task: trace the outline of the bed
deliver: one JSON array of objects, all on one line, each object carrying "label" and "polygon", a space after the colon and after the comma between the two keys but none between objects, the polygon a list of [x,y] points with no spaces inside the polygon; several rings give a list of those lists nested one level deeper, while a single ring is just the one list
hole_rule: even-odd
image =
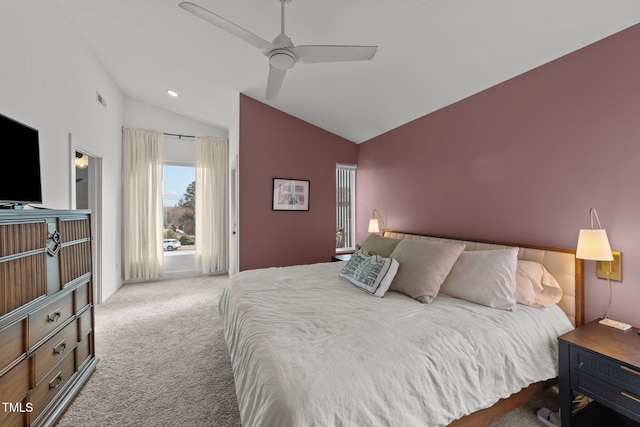
[{"label": "bed", "polygon": [[512,309],[499,309],[441,294],[426,304],[400,292],[389,291],[381,298],[370,295],[339,277],[348,261],[246,271],[231,277],[224,290],[219,306],[235,380],[237,397],[243,426],[350,426],[358,425],[439,426],[485,426],[528,400],[553,382],[557,375],[557,337],[583,322],[582,263],[571,250],[462,240],[387,231],[384,238],[402,241],[436,242],[431,245],[464,245],[463,254],[496,254],[516,246],[517,259],[541,264],[554,277],[562,291],[561,300],[542,308],[519,304]]}]

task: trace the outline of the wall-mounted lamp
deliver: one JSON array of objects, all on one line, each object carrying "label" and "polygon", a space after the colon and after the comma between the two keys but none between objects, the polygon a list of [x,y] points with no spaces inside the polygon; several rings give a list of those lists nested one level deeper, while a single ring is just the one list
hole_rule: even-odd
[{"label": "wall-mounted lamp", "polygon": [[[377,233],[381,231],[380,226],[380,221],[382,224],[382,234],[384,234],[384,232],[388,230],[384,221],[381,215],[377,209],[374,209],[372,215],[371,219],[369,221],[368,233]],[[376,217],[376,213],[379,219],[379,221]]]},{"label": "wall-mounted lamp", "polygon": [[88,167],[89,165],[89,159],[87,155],[76,151],[75,156],[75,166],[80,169],[84,169]]},{"label": "wall-mounted lamp", "polygon": [[[611,250],[606,230],[602,229],[597,213],[594,208],[590,208],[590,213],[591,229],[580,229],[576,252],[576,259],[596,260],[596,276],[607,279],[609,292],[609,300],[604,319],[608,319],[609,310],[611,305],[611,280],[621,280],[621,253],[616,251]],[[594,230],[594,216],[596,220],[598,228]]]},{"label": "wall-mounted lamp", "polygon": [[[580,229],[576,254],[577,259],[596,260],[596,275],[601,278],[620,281],[621,279],[621,253],[617,251],[612,251],[607,237],[606,230],[602,229],[597,213],[592,207],[590,211],[591,229]],[[598,226],[598,229],[594,229],[594,216]]]}]

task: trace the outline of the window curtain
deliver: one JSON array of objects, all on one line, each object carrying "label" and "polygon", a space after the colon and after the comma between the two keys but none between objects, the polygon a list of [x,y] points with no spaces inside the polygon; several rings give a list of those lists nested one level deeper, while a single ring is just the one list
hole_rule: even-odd
[{"label": "window curtain", "polygon": [[204,137],[196,137],[195,143],[196,153],[196,190],[195,194],[196,226],[197,239],[196,244],[196,264],[199,271],[204,274],[224,271],[228,269],[228,145],[225,139],[208,136]]},{"label": "window curtain", "polygon": [[125,280],[134,279],[156,279],[162,272],[163,260],[163,135],[159,132],[137,129],[123,129],[123,223],[123,247]]}]

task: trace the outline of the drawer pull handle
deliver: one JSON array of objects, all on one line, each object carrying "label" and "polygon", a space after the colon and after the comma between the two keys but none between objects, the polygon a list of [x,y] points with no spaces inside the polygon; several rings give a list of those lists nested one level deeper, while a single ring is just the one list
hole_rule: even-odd
[{"label": "drawer pull handle", "polygon": [[62,380],[62,372],[60,371],[49,383],[49,387],[50,389],[54,389],[58,387],[61,384]]},{"label": "drawer pull handle", "polygon": [[54,354],[63,354],[66,349],[66,340],[64,339],[55,347],[54,348]]},{"label": "drawer pull handle", "polygon": [[624,391],[621,391],[621,395],[630,399],[638,403],[640,403],[640,398]]},{"label": "drawer pull handle", "polygon": [[621,364],[620,368],[626,371],[634,374],[640,376],[640,372],[639,372],[635,370],[622,365]]},{"label": "drawer pull handle", "polygon": [[56,310],[48,315],[47,320],[51,322],[56,322],[60,319],[61,315],[61,311],[60,309],[56,309]]}]

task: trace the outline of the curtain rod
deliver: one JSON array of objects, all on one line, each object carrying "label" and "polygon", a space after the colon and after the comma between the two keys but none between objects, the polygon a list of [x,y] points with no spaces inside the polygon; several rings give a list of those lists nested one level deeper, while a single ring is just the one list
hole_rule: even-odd
[{"label": "curtain rod", "polygon": [[184,138],[195,139],[195,136],[191,135],[185,135],[169,133],[163,133],[163,135],[167,136],[171,136],[176,137],[181,140],[182,139]]},{"label": "curtain rod", "polygon": [[[197,137],[193,135],[186,135],[169,133],[163,132],[163,135],[167,136],[171,136],[176,137],[179,139],[187,138],[194,139]],[[127,129],[123,126],[122,129],[123,130]]]}]

